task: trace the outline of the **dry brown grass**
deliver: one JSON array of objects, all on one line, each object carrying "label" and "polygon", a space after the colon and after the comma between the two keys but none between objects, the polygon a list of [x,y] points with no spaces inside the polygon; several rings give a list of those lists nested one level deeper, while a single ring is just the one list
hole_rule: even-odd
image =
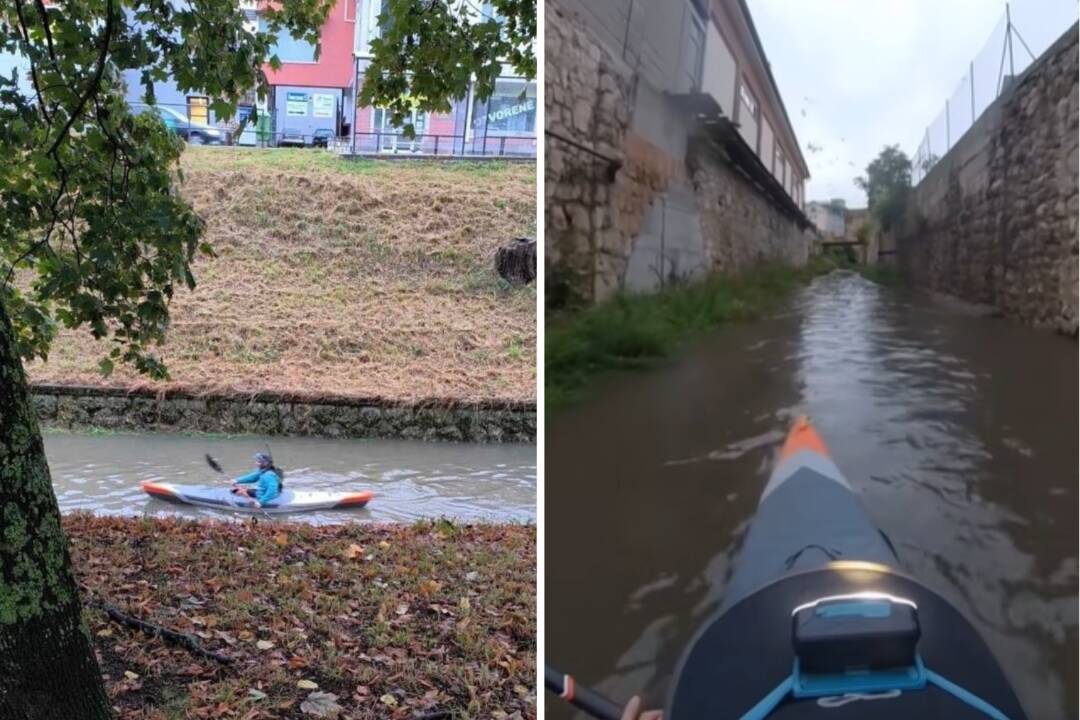
[{"label": "dry brown grass", "polygon": [[531,401],[535,398],[536,295],[534,287],[512,290],[500,284],[493,271],[493,251],[512,237],[535,234],[535,165],[350,162],[318,152],[193,148],[183,154],[184,193],[208,224],[207,238],[219,254],[216,259],[201,258],[195,266],[198,288],[175,297],[167,341],[159,350],[173,377],[168,383],[152,383],[126,367],[103,379],[96,369],[108,346],[93,340],[85,329],[61,332],[46,363],[33,362],[28,369],[33,382],[239,393],[274,391],[310,395],[381,397],[394,400]]}]

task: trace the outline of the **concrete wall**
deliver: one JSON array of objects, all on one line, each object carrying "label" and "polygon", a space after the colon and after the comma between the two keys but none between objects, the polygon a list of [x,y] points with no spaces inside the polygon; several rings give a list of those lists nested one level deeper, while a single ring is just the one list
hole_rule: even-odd
[{"label": "concrete wall", "polygon": [[1078,85],[1077,30],[1075,25],[1016,80],[913,190],[905,220],[882,244],[883,251],[895,243],[901,268],[916,283],[972,301],[996,306],[1007,316],[1072,335],[1077,334],[1078,142]]},{"label": "concrete wall", "polygon": [[559,0],[559,6],[567,12],[577,14],[580,22],[616,57],[640,73],[642,80],[659,88],[676,89],[682,63],[682,50],[687,44],[689,0],[666,0],[662,2],[643,2],[639,0]]}]

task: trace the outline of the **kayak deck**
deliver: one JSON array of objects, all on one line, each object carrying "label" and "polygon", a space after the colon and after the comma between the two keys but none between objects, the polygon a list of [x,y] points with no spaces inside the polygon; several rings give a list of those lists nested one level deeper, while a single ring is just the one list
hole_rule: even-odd
[{"label": "kayak deck", "polygon": [[[973,625],[944,598],[898,570],[900,564],[891,543],[866,512],[856,491],[834,463],[825,444],[807,418],[798,418],[790,432],[764,490],[718,613],[707,621],[686,650],[675,673],[665,716],[668,720],[723,719],[847,720],[857,718],[985,719],[991,716],[961,699],[964,691],[987,702],[1011,720],[1024,719],[1024,712],[1001,667]],[[801,697],[779,691],[800,674],[794,646],[793,611],[825,599],[860,595],[890,595],[917,608],[917,657],[925,669],[959,687],[959,695],[937,685],[878,693],[844,692],[836,696]],[[835,676],[854,679],[839,686],[853,686],[869,672],[857,664]],[[760,703],[769,703],[773,697],[780,703],[762,715]]]},{"label": "kayak deck", "polygon": [[[665,717],[675,720],[694,718],[739,719],[793,673],[791,609],[820,597],[871,590],[909,599],[918,605],[922,634],[918,650],[926,667],[989,702],[1013,720],[1026,717],[1009,682],[980,635],[954,606],[916,581],[887,568],[868,563],[838,561],[823,569],[788,575],[720,613],[709,621],[691,643],[675,674]],[[863,719],[988,720],[988,716],[938,688],[931,688],[875,698],[849,698],[788,699],[767,716],[771,720],[848,720]]]},{"label": "kayak deck", "polygon": [[254,513],[286,513],[333,509],[364,508],[374,495],[370,491],[356,492],[339,492],[285,489],[280,495],[258,509],[249,498],[232,494],[229,488],[221,486],[187,485],[163,482],[141,481],[141,488],[152,497],[170,502]]}]

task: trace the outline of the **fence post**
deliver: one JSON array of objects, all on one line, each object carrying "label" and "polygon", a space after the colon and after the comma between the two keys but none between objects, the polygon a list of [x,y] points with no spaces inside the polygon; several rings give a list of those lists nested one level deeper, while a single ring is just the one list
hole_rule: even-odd
[{"label": "fence post", "polygon": [[435,139],[434,154],[436,156],[438,156],[439,152],[439,143],[440,135],[435,135]]},{"label": "fence post", "polygon": [[1013,48],[1012,37],[1011,16],[1009,3],[1007,1],[1006,6],[1007,28],[1007,38],[1010,67],[1010,76],[1015,77],[1015,72],[1013,60]]},{"label": "fence post", "polygon": [[483,156],[487,156],[487,145],[490,117],[491,98],[489,96],[485,113],[484,132],[483,152]]},{"label": "fence post", "polygon": [[950,123],[949,100],[946,100],[945,106],[946,122],[946,136],[947,140],[946,147],[946,152],[948,152],[951,147],[951,134]]},{"label": "fence post", "polygon": [[971,90],[971,103],[972,125],[974,125],[976,116],[975,111],[975,103],[974,80],[974,70],[973,61],[971,61],[969,65],[970,82]]},{"label": "fence post", "polygon": [[504,136],[500,138],[500,143],[499,156],[504,156],[505,152],[506,137]]}]

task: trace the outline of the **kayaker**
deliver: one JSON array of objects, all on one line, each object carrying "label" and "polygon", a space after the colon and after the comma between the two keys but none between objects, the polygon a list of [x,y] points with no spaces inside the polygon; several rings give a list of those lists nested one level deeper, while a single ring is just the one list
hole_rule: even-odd
[{"label": "kayaker", "polygon": [[650,710],[642,711],[641,706],[642,702],[640,696],[634,696],[627,704],[623,712],[621,720],[663,720],[663,712],[659,710]]},{"label": "kayaker", "polygon": [[[268,453],[258,452],[254,457],[257,465],[257,469],[233,481],[232,493],[251,498],[256,507],[260,507],[277,497],[281,493],[283,473],[274,465],[271,457]],[[255,487],[244,487],[242,486],[258,483]]]}]

